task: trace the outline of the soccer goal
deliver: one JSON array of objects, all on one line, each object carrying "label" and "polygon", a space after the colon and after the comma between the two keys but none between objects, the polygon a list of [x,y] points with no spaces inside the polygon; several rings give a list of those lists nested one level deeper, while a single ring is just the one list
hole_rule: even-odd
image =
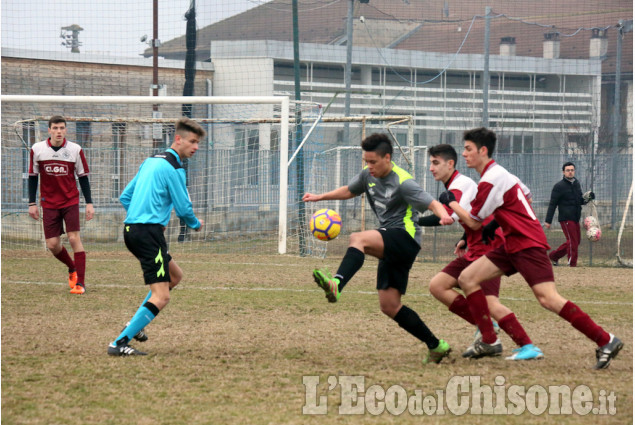
[{"label": "soccer goal", "polygon": [[[143,97],[96,96],[2,96],[2,249],[45,249],[41,224],[27,216],[29,150],[33,143],[47,139],[48,119],[54,115],[63,115],[67,121],[67,139],[81,144],[90,167],[89,177],[96,214],[90,222],[82,221],[82,241],[91,245],[91,250],[124,251],[122,228],[125,212],[117,199],[145,159],[168,148],[174,139],[174,124],[185,112],[206,129],[207,134],[196,154],[185,163],[189,193],[196,214],[206,222],[202,232],[194,232],[184,226],[174,214],[166,230],[166,236],[172,252],[263,254],[277,253],[310,256],[325,256],[327,245],[313,238],[308,231],[308,222],[314,208],[300,201],[305,192],[327,191],[347,182],[351,170],[359,171],[362,167],[360,149],[350,156],[332,150],[339,145],[358,146],[366,131],[388,131],[391,122],[406,153],[409,143],[408,117],[390,117],[324,118],[319,104],[290,101],[284,96],[254,97]],[[350,125],[350,138],[342,141],[342,130]],[[84,202],[80,195],[82,211]]]}]

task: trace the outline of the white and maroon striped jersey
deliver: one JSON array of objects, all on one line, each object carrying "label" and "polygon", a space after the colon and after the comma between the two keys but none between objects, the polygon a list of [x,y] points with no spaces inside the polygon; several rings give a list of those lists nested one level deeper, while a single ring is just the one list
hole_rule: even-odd
[{"label": "white and maroon striped jersey", "polygon": [[528,188],[517,178],[492,159],[486,166],[481,175],[476,196],[472,202],[470,214],[472,218],[482,221],[492,214],[503,230],[506,250],[510,254],[529,248],[536,247],[550,249],[540,222],[536,216],[528,201],[530,196]]},{"label": "white and maroon striped jersey", "polygon": [[75,176],[80,177],[88,175],[89,169],[84,153],[79,145],[65,139],[60,149],[56,151],[52,147],[49,139],[34,144],[30,150],[29,175],[34,176],[40,174],[40,199],[42,207],[56,209],[68,207],[79,203],[79,194]]},{"label": "white and maroon striped jersey", "polygon": [[[482,230],[473,230],[460,221],[458,216],[449,206],[444,206],[453,219],[461,224],[466,233],[468,250],[465,256],[465,260],[474,261],[489,251],[505,243],[501,229],[497,229],[494,240],[487,245],[482,242]],[[455,170],[446,184],[446,188],[453,193],[457,201],[463,209],[470,212],[471,208],[471,203],[477,193],[477,184],[470,178]],[[484,225],[493,220],[492,215],[483,221]]]}]

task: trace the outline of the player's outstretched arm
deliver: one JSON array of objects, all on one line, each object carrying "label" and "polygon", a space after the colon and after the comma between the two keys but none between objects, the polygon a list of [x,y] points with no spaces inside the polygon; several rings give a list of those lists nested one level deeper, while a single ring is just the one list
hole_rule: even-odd
[{"label": "player's outstretched arm", "polygon": [[474,219],[469,214],[465,209],[460,206],[459,202],[457,202],[452,192],[447,191],[440,194],[439,201],[444,205],[446,205],[452,209],[458,216],[460,220],[472,230],[478,230],[482,226],[481,222]]},{"label": "player's outstretched arm", "polygon": [[348,186],[342,186],[332,191],[320,194],[306,193],[302,197],[303,202],[316,202],[324,200],[343,200],[350,199],[356,196],[348,189]]},{"label": "player's outstretched arm", "polygon": [[454,221],[448,214],[443,206],[440,202],[434,200],[429,204],[428,209],[432,211],[436,216],[440,218],[440,225],[451,225]]}]

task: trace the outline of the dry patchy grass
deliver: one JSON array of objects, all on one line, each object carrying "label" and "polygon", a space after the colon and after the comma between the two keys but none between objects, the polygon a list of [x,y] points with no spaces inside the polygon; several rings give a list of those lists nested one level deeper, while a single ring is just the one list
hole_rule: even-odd
[{"label": "dry patchy grass", "polygon": [[[444,388],[452,376],[481,376],[481,384],[493,386],[496,375],[505,377],[505,385],[588,385],[597,397],[600,390],[615,391],[617,415],[532,416],[528,411],[520,416],[470,415],[470,423],[626,423],[632,421],[632,270],[607,268],[555,269],[560,292],[583,307],[598,323],[624,340],[626,346],[607,371],[593,371],[595,346],[563,320],[541,308],[519,277],[503,278],[502,299],[517,314],[535,343],[544,349],[546,360],[514,363],[500,359],[462,360],[460,351],[471,342],[473,329],[428,295],[427,282],[443,265],[416,263],[404,302],[420,314],[433,331],[454,346],[454,355],[439,365],[421,366],[426,348],[379,312],[374,283],[376,262],[370,258],[348,286],[338,304],[328,304],[309,276],[313,267],[336,269],[340,258],[321,260],[282,256],[222,256],[176,255],[176,259],[187,275],[167,307],[147,329],[150,340],[137,346],[151,355],[135,358],[113,358],[106,355],[107,346],[133,314],[146,293],[138,263],[128,253],[88,253],[88,291],[83,297],[68,294],[63,267],[46,253],[2,252],[2,421],[7,424],[113,424],[125,422],[142,424],[293,423],[457,423],[467,418],[450,415],[422,418],[409,415],[339,416],[340,388],[327,391],[327,378],[332,375],[364,375],[366,387],[377,383],[385,389],[397,383],[411,394],[417,389],[428,395]],[[319,375],[319,395],[329,395],[327,416],[301,415],[306,396],[302,376]],[[502,336],[506,355],[514,347],[509,337]]]}]

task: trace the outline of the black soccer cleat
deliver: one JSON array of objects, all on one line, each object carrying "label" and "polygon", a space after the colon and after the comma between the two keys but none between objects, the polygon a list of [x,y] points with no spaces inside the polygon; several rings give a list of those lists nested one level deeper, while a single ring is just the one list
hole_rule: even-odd
[{"label": "black soccer cleat", "polygon": [[[144,329],[142,329],[136,334],[135,334],[133,338],[137,341],[140,342],[144,342],[148,340],[148,337],[146,333],[145,335]],[[128,322],[124,327],[122,330],[122,333],[128,325],[129,327],[130,322]]]},{"label": "black soccer cleat", "polygon": [[465,351],[462,355],[462,357],[467,358],[473,358],[475,359],[488,356],[492,357],[497,356],[501,356],[503,350],[501,341],[498,338],[494,343],[490,344],[485,343],[481,340],[476,342]]},{"label": "black soccer cleat", "polygon": [[107,354],[113,356],[138,356],[147,355],[147,353],[139,351],[132,347],[128,345],[127,337],[125,337],[120,340],[116,342],[116,345],[111,343],[108,347]]},{"label": "black soccer cleat", "polygon": [[604,369],[608,367],[612,359],[616,357],[624,345],[623,342],[612,334],[609,334],[610,338],[609,342],[603,346],[596,349],[596,356],[597,362],[593,369]]}]

